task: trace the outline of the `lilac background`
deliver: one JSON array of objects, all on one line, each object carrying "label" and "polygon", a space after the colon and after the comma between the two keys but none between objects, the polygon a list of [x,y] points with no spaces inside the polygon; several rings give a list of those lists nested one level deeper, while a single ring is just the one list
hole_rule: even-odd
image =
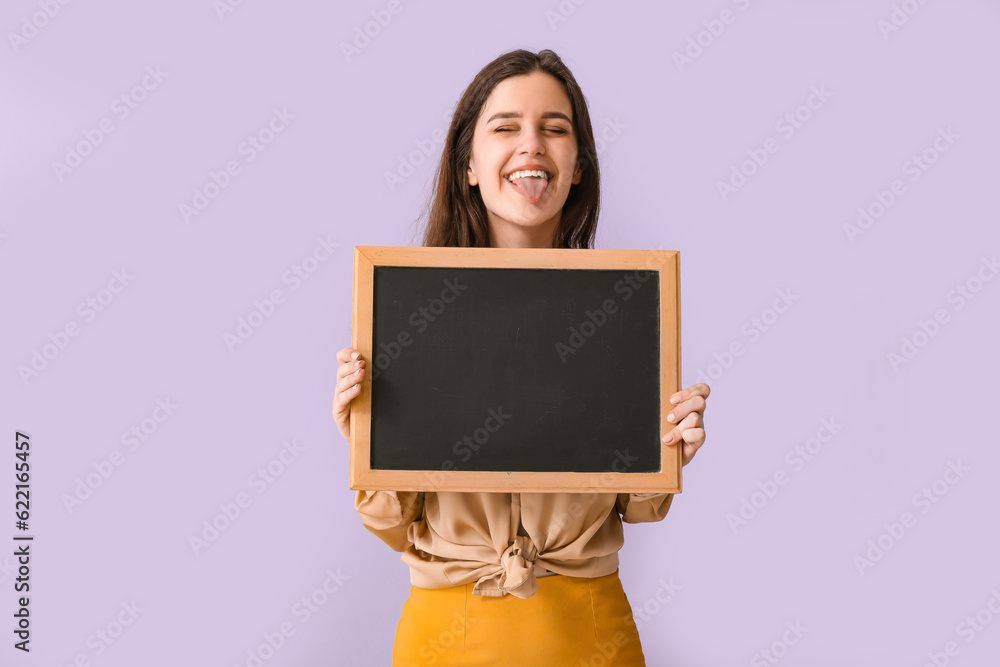
[{"label": "lilac background", "polygon": [[[1,497],[5,545],[13,532],[13,433],[18,428],[32,435],[32,653],[11,649],[14,563],[9,546],[0,547],[1,664],[68,665],[81,653],[98,666],[241,665],[286,620],[296,631],[264,665],[387,665],[410,578],[398,555],[363,529],[348,484],[348,449],[330,414],[338,349],[350,345],[354,245],[419,245],[421,213],[450,109],[479,68],[506,50],[553,48],[573,70],[590,102],[605,180],[597,247],[678,250],[682,255],[683,385],[711,372],[706,446],[684,470],[684,490],[663,523],[627,526],[620,570],[650,665],[768,665],[757,652],[782,643],[787,622],[808,628],[779,665],[920,665],[955,641],[951,665],[994,665],[1000,650],[1000,617],[964,634],[959,626],[1000,591],[1000,542],[993,517],[998,469],[995,427],[999,280],[976,282],[982,262],[1000,249],[996,207],[1000,6],[985,0],[895,4],[918,10],[896,31],[882,35],[895,7],[887,1],[655,3],[409,3],[349,62],[340,49],[388,3],[245,2],[220,16],[211,3],[73,2],[46,21],[39,2],[15,0],[0,11],[4,45],[0,50],[0,275],[3,313]],[[195,554],[188,540],[242,492],[253,501],[209,547]],[[781,148],[725,201],[716,185],[771,136]],[[223,338],[276,288],[286,299],[246,342],[230,351]],[[231,159],[242,169],[204,211],[185,222],[179,210]],[[851,243],[845,229],[896,178],[906,189],[883,215]],[[144,611],[100,657],[87,640],[133,599]],[[125,461],[72,512],[63,499],[115,449]],[[24,381],[18,371],[72,320],[81,330],[39,374]],[[52,168],[105,117],[115,129],[68,175]],[[903,165],[948,127],[959,138],[914,182]],[[133,452],[119,439],[169,397],[179,407]],[[726,8],[734,19],[691,63],[679,69],[674,57]],[[294,439],[303,450],[259,496],[248,479]],[[133,280],[88,324],[76,306],[101,292],[123,267]],[[268,125],[275,107],[295,116],[251,162],[239,144]],[[894,367],[889,360],[940,308],[948,319],[911,359]],[[817,434],[825,418],[843,426],[800,470],[785,455]],[[814,85],[832,93],[789,138],[774,123],[805,103]],[[142,82],[147,66],[168,73],[123,120],[112,103]],[[787,482],[743,525],[731,528],[731,515],[781,471]],[[346,579],[304,624],[292,606],[321,587],[329,570]],[[313,254],[320,238],[338,246],[294,291],[282,275]],[[917,504],[913,497],[942,478],[951,460],[969,468],[935,503]],[[780,289],[796,300],[754,338],[752,318],[767,317]],[[892,547],[868,568],[856,563],[880,537]],[[885,532],[906,511],[916,520],[897,541]],[[952,290],[967,283],[979,292],[960,308]],[[414,170],[393,188],[385,180],[403,161]],[[672,581],[680,590],[666,603],[661,586]],[[724,359],[733,342],[743,343],[743,355]]]}]

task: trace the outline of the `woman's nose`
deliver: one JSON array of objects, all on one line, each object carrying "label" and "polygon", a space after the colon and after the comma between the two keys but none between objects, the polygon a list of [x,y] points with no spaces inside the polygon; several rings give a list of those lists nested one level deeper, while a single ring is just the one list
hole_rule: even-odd
[{"label": "woman's nose", "polygon": [[544,144],[539,130],[534,128],[526,127],[522,132],[519,147],[520,152],[535,153],[544,153]]}]

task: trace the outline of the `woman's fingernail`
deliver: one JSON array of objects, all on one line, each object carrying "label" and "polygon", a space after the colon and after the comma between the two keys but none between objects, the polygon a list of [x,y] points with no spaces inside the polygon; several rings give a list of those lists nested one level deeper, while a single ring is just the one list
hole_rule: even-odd
[{"label": "woman's fingernail", "polygon": [[674,394],[670,399],[670,403],[675,404],[679,402],[680,398],[679,394]]},{"label": "woman's fingernail", "polygon": [[360,353],[356,351],[352,353],[351,358],[354,359],[358,359],[360,355]]},{"label": "woman's fingernail", "polygon": [[663,437],[663,442],[669,444],[673,437],[672,433],[668,434]]},{"label": "woman's fingernail", "polygon": [[670,413],[667,417],[667,421],[671,422],[672,424],[675,420],[675,416],[674,413]]}]

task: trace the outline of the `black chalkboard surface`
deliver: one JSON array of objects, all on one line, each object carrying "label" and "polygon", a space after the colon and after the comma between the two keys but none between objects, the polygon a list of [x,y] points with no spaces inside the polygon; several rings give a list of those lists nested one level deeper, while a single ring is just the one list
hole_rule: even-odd
[{"label": "black chalkboard surface", "polygon": [[680,491],[679,448],[662,445],[660,437],[674,426],[665,421],[666,397],[679,389],[679,257],[672,251],[410,248],[360,247],[356,248],[354,342],[370,369],[352,406],[352,488],[380,488],[392,490]]}]

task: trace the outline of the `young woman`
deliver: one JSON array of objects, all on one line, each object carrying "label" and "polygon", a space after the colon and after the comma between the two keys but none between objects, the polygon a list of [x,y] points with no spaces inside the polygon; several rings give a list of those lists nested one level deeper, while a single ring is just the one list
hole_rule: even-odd
[{"label": "young woman", "polygon": [[[622,523],[661,521],[667,513],[674,494],[634,493],[491,493],[358,491],[355,504],[364,525],[397,552],[410,568],[412,586],[397,627],[392,665],[415,665],[645,665],[645,661],[629,603],[618,576],[618,551],[623,545]],[[478,73],[457,105],[442,155],[423,245],[451,247],[591,248],[599,210],[599,169],[587,103],[573,75],[554,52],[517,50],[498,57]],[[710,387],[698,383],[672,396],[674,429],[664,436],[664,442],[682,447],[682,462],[685,466],[704,442],[703,414]],[[349,439],[350,402],[359,392],[367,363],[355,349],[342,349],[332,412],[342,436]]]}]

